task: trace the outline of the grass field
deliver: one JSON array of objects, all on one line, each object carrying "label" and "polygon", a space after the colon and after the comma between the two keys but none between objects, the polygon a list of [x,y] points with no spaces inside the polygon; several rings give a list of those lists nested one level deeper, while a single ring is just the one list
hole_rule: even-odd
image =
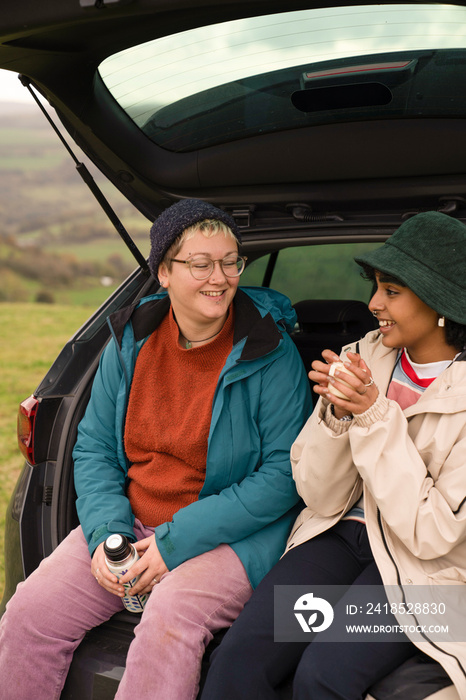
[{"label": "grass field", "polygon": [[33,392],[62,347],[71,336],[92,313],[89,307],[10,303],[0,303],[0,512],[0,598],[2,597],[4,586],[4,564],[3,560],[5,515],[8,502],[23,462],[22,457],[17,447],[16,434],[16,419],[18,404]]}]

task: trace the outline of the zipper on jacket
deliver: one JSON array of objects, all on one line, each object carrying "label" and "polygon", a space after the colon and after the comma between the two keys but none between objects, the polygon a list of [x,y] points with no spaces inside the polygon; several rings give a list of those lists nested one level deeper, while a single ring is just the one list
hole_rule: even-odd
[{"label": "zipper on jacket", "polygon": [[[407,604],[404,589],[402,584],[399,570],[390,550],[384,532],[379,508],[377,506],[377,519],[378,523],[384,546],[388,555],[390,558],[396,571],[398,584],[401,591],[404,603]],[[442,653],[454,659],[457,663],[463,674],[466,676],[466,671],[457,657],[451,653],[446,651],[440,647],[434,642],[426,636],[424,632],[420,632],[420,634],[429,644]],[[420,628],[419,622],[414,613],[412,616],[416,622],[416,623]]]}]

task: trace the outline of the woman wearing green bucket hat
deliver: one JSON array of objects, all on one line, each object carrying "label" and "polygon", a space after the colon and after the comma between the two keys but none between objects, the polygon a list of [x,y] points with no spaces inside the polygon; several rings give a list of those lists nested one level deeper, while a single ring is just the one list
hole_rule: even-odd
[{"label": "woman wearing green bucket hat", "polygon": [[[321,399],[291,449],[291,459],[297,488],[306,505],[295,523],[284,556],[264,579],[214,655],[202,700],[252,699],[278,700],[282,682],[294,672],[293,700],[357,700],[404,662],[410,663],[418,651],[438,662],[437,685],[431,686],[428,694],[452,683],[451,697],[466,698],[466,225],[439,212],[426,212],[407,219],[384,245],[356,260],[376,286],[369,306],[380,326],[354,345],[343,348],[340,358],[328,349],[309,374]],[[334,618],[326,630],[313,627],[318,608],[302,623],[299,638],[280,634],[274,614],[274,589],[278,586],[301,586],[332,603]],[[344,623],[365,623],[366,636],[349,632]],[[288,618],[299,618],[295,611],[302,598],[297,597]],[[338,360],[340,369],[330,368]]]}]

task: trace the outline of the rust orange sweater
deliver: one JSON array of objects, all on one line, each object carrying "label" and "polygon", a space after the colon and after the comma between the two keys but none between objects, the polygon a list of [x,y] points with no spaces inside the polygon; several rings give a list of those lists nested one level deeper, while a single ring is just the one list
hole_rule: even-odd
[{"label": "rust orange sweater", "polygon": [[125,449],[130,462],[128,495],[133,512],[145,525],[153,527],[172,519],[174,513],[197,499],[204,483],[207,452],[207,444],[211,420],[212,402],[219,375],[232,348],[233,336],[233,309],[230,308],[229,317],[220,334],[204,346],[187,350],[178,345],[179,330],[171,310],[140,351],[137,360],[131,388],[125,427]]}]

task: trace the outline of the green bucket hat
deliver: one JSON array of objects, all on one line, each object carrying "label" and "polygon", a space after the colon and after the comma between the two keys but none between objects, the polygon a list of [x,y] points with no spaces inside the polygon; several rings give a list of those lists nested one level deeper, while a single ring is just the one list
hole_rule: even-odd
[{"label": "green bucket hat", "polygon": [[441,315],[460,324],[466,324],[466,224],[434,210],[416,215],[404,222],[382,246],[371,252],[354,259],[359,264],[363,264],[396,277],[419,297],[425,303]]}]

